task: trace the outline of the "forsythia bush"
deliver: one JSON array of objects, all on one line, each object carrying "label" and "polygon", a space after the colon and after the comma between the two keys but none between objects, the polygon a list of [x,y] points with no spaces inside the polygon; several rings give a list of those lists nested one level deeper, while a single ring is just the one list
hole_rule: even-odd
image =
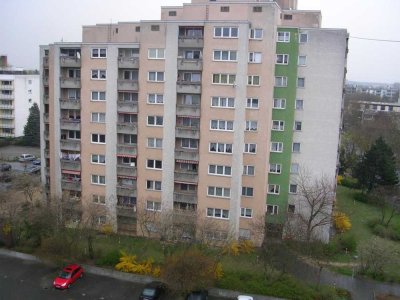
[{"label": "forsythia bush", "polygon": [[235,256],[238,256],[240,253],[240,249],[239,245],[237,241],[233,241],[229,244],[224,246],[223,250],[223,254]]},{"label": "forsythia bush", "polygon": [[338,175],[337,178],[337,184],[340,185],[341,185],[344,178],[342,175]]},{"label": "forsythia bush", "polygon": [[113,232],[113,228],[111,224],[104,224],[101,228],[101,233],[102,233],[106,235],[111,235]]},{"label": "forsythia bush", "polygon": [[240,252],[246,254],[252,253],[254,250],[254,245],[252,241],[250,240],[241,240],[239,246]]},{"label": "forsythia bush", "polygon": [[335,212],[334,215],[334,220],[336,229],[340,232],[343,233],[351,229],[351,225],[352,226],[349,218],[345,213],[341,212]]},{"label": "forsythia bush", "polygon": [[216,265],[214,272],[215,279],[217,279],[217,280],[222,278],[223,276],[223,272],[222,265],[219,261]]},{"label": "forsythia bush", "polygon": [[11,229],[12,229],[10,224],[9,223],[5,223],[7,224],[4,224],[2,230],[4,235],[8,235],[11,231]]},{"label": "forsythia bush", "polygon": [[120,261],[115,267],[116,270],[130,273],[134,273],[144,275],[150,275],[156,277],[160,276],[160,268],[155,266],[153,266],[153,261],[154,262],[152,258],[148,258],[148,259],[139,263],[137,259],[136,255],[129,255],[121,250],[121,254]]}]

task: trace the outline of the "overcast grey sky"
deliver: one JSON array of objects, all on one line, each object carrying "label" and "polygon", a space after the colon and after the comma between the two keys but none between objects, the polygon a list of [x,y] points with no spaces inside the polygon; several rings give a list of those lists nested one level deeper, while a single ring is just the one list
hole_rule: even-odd
[{"label": "overcast grey sky", "polygon": [[[99,23],[146,20],[156,20],[160,18],[160,6],[168,6],[181,5],[191,0],[67,0],[0,0],[1,6],[0,54],[8,55],[9,63],[16,67],[39,68],[39,45],[48,44],[62,40],[66,42],[81,42],[81,25],[91,25]],[[391,83],[400,81],[400,0],[299,0],[299,9],[322,10],[322,26],[330,28],[347,28],[351,36],[389,40],[394,40],[398,42],[384,42],[364,40],[351,38],[349,44],[348,69],[347,80]]]}]

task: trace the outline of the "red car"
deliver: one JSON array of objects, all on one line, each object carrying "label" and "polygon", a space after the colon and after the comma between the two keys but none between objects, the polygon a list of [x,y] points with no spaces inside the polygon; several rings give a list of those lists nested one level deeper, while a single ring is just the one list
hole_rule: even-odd
[{"label": "red car", "polygon": [[77,264],[73,264],[66,266],[55,279],[53,283],[54,288],[63,289],[70,288],[71,284],[73,284],[78,278],[82,278],[84,273],[84,271],[82,267]]}]

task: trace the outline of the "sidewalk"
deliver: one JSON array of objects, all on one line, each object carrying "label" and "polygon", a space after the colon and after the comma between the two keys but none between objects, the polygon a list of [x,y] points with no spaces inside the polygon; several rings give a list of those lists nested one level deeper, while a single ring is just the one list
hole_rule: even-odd
[{"label": "sidewalk", "polygon": [[[130,273],[120,272],[113,269],[100,268],[95,266],[82,264],[82,265],[86,273],[93,274],[103,276],[125,281],[145,284],[154,280],[154,278],[147,276],[139,275]],[[49,262],[44,261],[32,255],[9,250],[8,249],[0,248],[0,255],[5,256],[26,260],[33,261],[39,263],[49,264]],[[224,298],[236,299],[238,295],[244,294],[236,291],[234,291],[221,289],[213,288],[208,291],[211,296],[225,297]],[[246,294],[250,296],[253,296],[254,300],[283,300],[285,299],[258,295]]]}]

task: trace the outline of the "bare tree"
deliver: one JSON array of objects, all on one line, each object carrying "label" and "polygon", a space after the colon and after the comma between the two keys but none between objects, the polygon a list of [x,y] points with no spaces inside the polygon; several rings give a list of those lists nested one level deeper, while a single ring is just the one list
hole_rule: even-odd
[{"label": "bare tree", "polygon": [[32,204],[33,204],[34,198],[36,194],[40,191],[40,182],[38,177],[27,174],[22,174],[15,177],[15,188],[20,190],[23,191],[26,200]]}]

